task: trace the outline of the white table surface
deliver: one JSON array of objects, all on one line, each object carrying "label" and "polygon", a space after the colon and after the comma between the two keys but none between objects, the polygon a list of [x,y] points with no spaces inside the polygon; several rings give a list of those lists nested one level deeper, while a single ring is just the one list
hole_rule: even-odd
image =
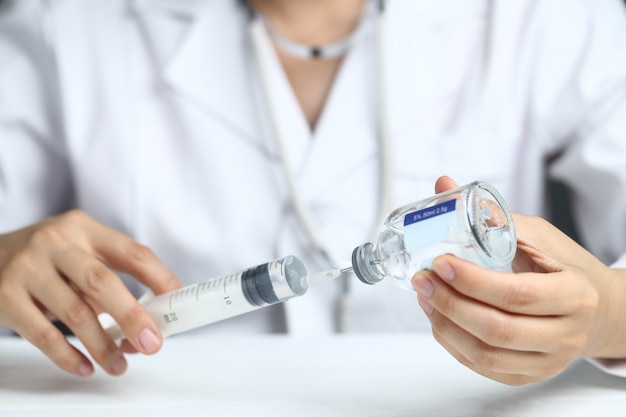
[{"label": "white table surface", "polygon": [[167,339],[163,349],[154,357],[131,355],[126,375],[112,378],[99,369],[93,377],[85,379],[74,377],[59,370],[34,348],[20,339],[11,337],[0,338],[0,416],[209,416],[399,416],[585,416],[626,416],[626,379],[605,374],[586,362],[578,362],[550,381],[518,387],[500,384],[473,373],[458,363],[427,334],[396,335],[377,334],[305,339],[286,336],[180,336]]}]

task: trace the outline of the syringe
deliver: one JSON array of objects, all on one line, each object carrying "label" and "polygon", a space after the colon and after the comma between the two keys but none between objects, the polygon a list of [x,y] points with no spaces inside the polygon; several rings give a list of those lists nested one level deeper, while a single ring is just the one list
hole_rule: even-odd
[{"label": "syringe", "polygon": [[[153,297],[143,302],[144,307],[154,320],[163,337],[165,337],[242,314],[270,305],[285,301],[305,294],[309,287],[321,284],[338,277],[350,268],[325,271],[308,276],[306,269],[300,259],[294,256],[289,256],[247,269],[241,272],[185,287],[173,292]],[[124,335],[117,323],[104,329],[116,341],[123,339]]]}]

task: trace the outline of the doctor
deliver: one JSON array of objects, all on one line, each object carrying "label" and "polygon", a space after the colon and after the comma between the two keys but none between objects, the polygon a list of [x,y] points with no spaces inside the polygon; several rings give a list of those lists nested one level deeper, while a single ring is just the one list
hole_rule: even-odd
[{"label": "doctor", "polygon": [[[507,272],[504,286],[493,287],[492,273],[443,256],[432,273],[420,273],[413,279],[424,314],[412,294],[384,282],[370,287],[348,279],[323,286],[299,299],[206,327],[207,332],[286,332],[319,336],[337,331],[395,331],[425,329],[429,318],[437,338],[460,360],[484,375],[512,384],[548,378],[576,358],[602,353],[612,357],[626,357],[626,334],[612,331],[623,321],[626,292],[622,285],[626,254],[626,16],[619,0],[494,2],[325,0],[183,1],[151,0],[97,2],[27,0],[8,3],[0,16],[0,234],[0,324],[29,340],[66,371],[85,376],[94,372],[92,361],[69,344],[49,320],[58,317],[81,339],[92,359],[113,376],[126,370],[125,352],[156,353],[162,338],[135,298],[148,288],[160,293],[290,254],[300,256],[311,271],[346,262],[354,247],[370,239],[387,210],[431,195],[433,181],[444,172],[463,184],[481,178],[500,189],[514,212],[545,216],[544,187],[547,177],[562,180],[571,188],[582,238],[594,257],[546,223],[520,216],[520,234],[527,242],[515,267],[535,278],[532,285]],[[519,315],[537,313],[518,310],[525,299],[545,307],[523,329],[524,345],[498,324],[495,310]],[[123,328],[128,339],[118,348],[98,325],[96,313],[107,310]],[[595,300],[581,316],[567,315],[554,300],[566,295]],[[557,313],[573,338],[566,348],[548,324]],[[574,271],[566,293],[549,278],[560,271]],[[528,363],[511,351],[541,352],[550,347],[553,353]],[[484,306],[475,322],[464,322],[456,315],[475,305]],[[520,298],[504,297],[514,304],[502,306],[501,290],[517,289]],[[547,247],[544,260],[528,255]],[[447,178],[438,183],[439,190],[452,186]],[[542,347],[528,342],[541,333]],[[492,332],[476,331],[481,324]]]}]

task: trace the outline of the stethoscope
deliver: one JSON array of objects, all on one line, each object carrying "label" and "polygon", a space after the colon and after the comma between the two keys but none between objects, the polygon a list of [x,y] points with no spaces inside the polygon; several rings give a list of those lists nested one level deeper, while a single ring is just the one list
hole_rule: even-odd
[{"label": "stethoscope", "polygon": [[[363,34],[367,19],[373,11],[375,15],[376,81],[378,104],[377,118],[378,128],[377,136],[379,144],[379,203],[376,217],[381,220],[391,208],[392,185],[391,170],[392,151],[389,130],[385,84],[385,72],[383,56],[385,25],[385,0],[375,0],[368,4],[357,27],[349,37],[337,43],[323,47],[312,47],[298,44],[282,37],[264,17],[249,7],[246,1],[242,2],[248,11],[250,17],[248,28],[259,72],[263,95],[270,120],[270,125],[284,173],[294,212],[308,237],[314,250],[329,267],[339,268],[343,266],[330,254],[318,232],[296,182],[293,168],[286,154],[284,135],[279,127],[277,106],[270,90],[270,65],[268,59],[275,45],[289,53],[304,59],[321,59],[341,56],[355,43],[359,41]],[[350,280],[343,278],[338,308],[338,331],[343,332],[348,330],[350,298]],[[379,225],[376,221],[370,234],[372,242],[377,237]]]}]

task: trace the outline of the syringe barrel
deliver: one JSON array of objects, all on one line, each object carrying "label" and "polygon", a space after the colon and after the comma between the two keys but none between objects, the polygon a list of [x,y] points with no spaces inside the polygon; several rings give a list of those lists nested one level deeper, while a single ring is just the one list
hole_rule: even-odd
[{"label": "syringe barrel", "polygon": [[306,280],[307,274],[305,267],[297,257],[293,256],[289,256],[276,261],[263,264],[257,266],[243,271],[241,281],[243,294],[251,305],[262,306],[274,304],[295,297],[303,295],[308,290],[308,285]]},{"label": "syringe barrel", "polygon": [[[250,268],[240,272],[184,287],[176,291],[153,297],[143,303],[145,309],[150,314],[163,337],[169,336],[232,317],[305,294],[308,288],[306,269],[300,259],[294,256],[289,256]],[[114,324],[104,330],[115,340],[121,340],[124,336],[118,325]]]}]

